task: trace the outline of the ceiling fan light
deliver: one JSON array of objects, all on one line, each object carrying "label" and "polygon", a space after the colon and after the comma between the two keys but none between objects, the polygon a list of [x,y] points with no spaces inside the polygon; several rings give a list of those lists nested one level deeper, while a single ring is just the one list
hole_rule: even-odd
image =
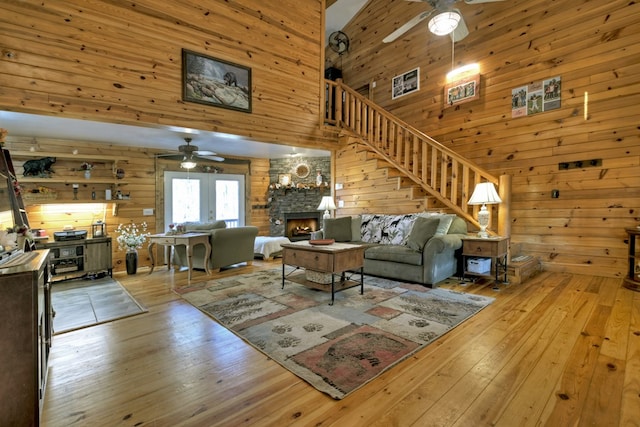
[{"label": "ceiling fan light", "polygon": [[453,11],[447,11],[439,13],[432,18],[428,23],[428,27],[431,32],[436,35],[441,36],[449,34],[455,30],[462,17],[457,12]]},{"label": "ceiling fan light", "polygon": [[191,159],[186,160],[186,159],[181,162],[181,167],[188,170],[191,169],[195,168],[197,165],[197,163],[190,158]]}]

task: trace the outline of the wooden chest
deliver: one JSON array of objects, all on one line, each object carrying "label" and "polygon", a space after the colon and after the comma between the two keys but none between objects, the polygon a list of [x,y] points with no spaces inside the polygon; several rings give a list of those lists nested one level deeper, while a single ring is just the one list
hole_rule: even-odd
[{"label": "wooden chest", "polygon": [[537,257],[529,256],[521,256],[512,257],[511,261],[508,265],[507,273],[509,282],[511,284],[520,284],[539,273],[541,270],[541,263]]}]

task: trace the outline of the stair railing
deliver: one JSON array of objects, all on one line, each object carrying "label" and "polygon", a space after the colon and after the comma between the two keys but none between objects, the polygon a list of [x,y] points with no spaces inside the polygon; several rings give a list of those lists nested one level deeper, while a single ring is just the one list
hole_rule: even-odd
[{"label": "stair railing", "polygon": [[422,132],[401,120],[347,86],[340,79],[336,81],[326,80],[326,102],[325,123],[341,129],[343,134],[356,138],[403,173],[440,202],[474,225],[479,226],[476,219],[478,206],[466,204],[477,183],[488,181],[494,183],[502,196],[499,179]]}]

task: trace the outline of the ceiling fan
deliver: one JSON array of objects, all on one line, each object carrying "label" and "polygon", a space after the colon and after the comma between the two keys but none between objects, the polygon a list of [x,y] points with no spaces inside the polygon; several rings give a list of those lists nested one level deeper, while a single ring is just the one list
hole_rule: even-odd
[{"label": "ceiling fan", "polygon": [[[452,7],[454,3],[461,0],[405,0],[407,1],[428,3],[433,9],[423,12],[413,18],[383,39],[383,43],[389,43],[394,41],[410,30],[424,20],[434,15],[429,22],[429,30],[436,35],[444,35],[451,34],[452,39],[455,43],[465,38],[469,33],[468,29],[460,11]],[[487,3],[503,1],[505,0],[463,0],[467,4]]]},{"label": "ceiling fan", "polygon": [[162,154],[157,156],[160,157],[173,158],[177,160],[181,160],[181,167],[187,169],[191,169],[197,166],[196,160],[199,158],[208,160],[222,162],[226,160],[223,157],[217,156],[215,152],[205,150],[201,150],[196,146],[190,144],[193,138],[185,137],[184,139],[186,143],[178,147],[178,151],[182,154],[178,155],[174,154]]}]

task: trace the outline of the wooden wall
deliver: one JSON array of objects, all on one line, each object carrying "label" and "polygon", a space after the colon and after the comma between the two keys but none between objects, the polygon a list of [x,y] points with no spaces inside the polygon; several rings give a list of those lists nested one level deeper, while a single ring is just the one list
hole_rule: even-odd
[{"label": "wooden wall", "polygon": [[[14,137],[8,135],[5,147],[10,152],[28,152],[33,148],[38,152],[71,154],[72,150],[78,150],[79,161],[61,160],[52,167],[55,172],[52,176],[57,179],[67,179],[70,184],[51,184],[44,182],[39,185],[55,190],[59,199],[72,199],[72,183],[79,183],[78,199],[87,201],[95,207],[88,211],[79,212],[75,203],[64,205],[69,209],[59,210],[52,210],[52,205],[33,202],[25,201],[31,228],[44,228],[52,241],[54,231],[60,231],[67,225],[86,231],[91,235],[91,223],[99,219],[105,222],[108,234],[113,238],[113,267],[115,271],[125,270],[124,258],[125,252],[118,250],[115,231],[118,224],[147,223],[149,232],[156,233],[157,227],[155,215],[147,216],[143,215],[144,207],[156,210],[155,183],[155,170],[153,153],[143,149],[92,143],[81,141],[58,140],[42,138],[37,139]],[[91,179],[85,179],[79,170],[81,163],[92,156],[114,156],[128,158],[125,162],[120,161],[117,166],[125,170],[125,177],[122,181],[127,184],[119,187],[125,194],[130,193],[130,200],[116,205],[107,202],[103,210],[100,201],[105,199],[104,189],[108,186],[102,184],[94,184]],[[111,171],[107,170],[110,166],[94,160],[95,168],[91,178],[107,177]],[[150,263],[146,247],[140,251],[139,266],[148,266]],[[22,165],[26,159],[17,159],[13,161],[19,183],[22,176]],[[30,190],[35,184],[21,184],[24,192]],[[96,204],[90,198],[90,192],[95,189],[96,193]]]},{"label": "wooden wall", "polygon": [[[175,126],[234,134],[265,142],[330,149],[336,145],[335,139],[324,136],[319,127],[323,71],[323,1],[290,2],[277,0],[226,1],[222,0],[143,0],[132,2],[69,0],[36,1],[0,1],[0,110],[7,110],[134,125]],[[246,113],[182,101],[182,48],[252,68],[252,113]]]},{"label": "wooden wall", "polygon": [[[579,1],[519,0],[471,5],[458,2],[470,32],[469,36],[455,45],[454,66],[477,62],[481,71],[480,100],[444,109],[443,90],[446,73],[452,69],[452,47],[450,38],[430,35],[425,21],[393,43],[383,44],[382,39],[418,13],[429,9],[428,4],[420,2],[370,0],[367,6],[344,30],[351,37],[351,51],[339,58],[328,51],[326,65],[342,66],[345,83],[356,89],[369,84],[372,99],[402,119],[497,175],[513,175],[512,220],[512,241],[519,244],[524,252],[539,256],[548,270],[622,277],[627,267],[627,246],[625,228],[640,225],[640,129],[638,125],[640,97],[640,4],[624,0],[600,1]],[[562,78],[562,108],[526,117],[511,118],[511,89],[554,76]],[[391,78],[420,66],[420,91],[391,100]],[[559,170],[559,163],[602,158],[602,166]],[[336,160],[339,172],[359,162],[354,150],[345,150]],[[362,193],[370,193],[371,182],[363,172],[360,188]],[[383,197],[368,209],[387,210],[391,208]],[[408,199],[401,209],[415,212],[416,202]],[[359,193],[358,183],[351,182],[349,193]],[[559,190],[559,199],[550,197],[553,189]],[[584,94],[588,92],[588,108],[585,112]],[[337,191],[337,199],[346,193]]]},{"label": "wooden wall", "polygon": [[[351,51],[339,58],[328,56],[324,62],[322,1],[286,2],[271,0],[248,0],[241,3],[218,0],[145,0],[130,2],[59,0],[45,1],[0,2],[0,109],[129,124],[188,127],[242,135],[262,141],[337,150],[336,141],[319,127],[322,66],[342,66],[346,83],[355,88],[375,82],[371,98],[403,119],[496,174],[513,174],[512,237],[527,252],[541,257],[547,269],[621,277],[627,265],[624,227],[640,223],[640,151],[637,106],[639,102],[640,4],[623,0],[591,1],[516,0],[470,5],[458,1],[471,34],[455,46],[455,66],[478,61],[482,74],[480,100],[443,109],[443,78],[452,66],[451,42],[428,34],[425,23],[391,44],[382,44],[382,39],[413,16],[430,8],[426,2],[375,0],[344,29],[351,38]],[[181,101],[181,52],[182,47],[253,68],[253,112],[249,114]],[[511,89],[557,75],[563,79],[562,108],[530,117],[510,118]],[[391,101],[391,78],[419,65],[421,91]],[[559,171],[557,163],[600,158],[603,166]],[[393,207],[415,212],[414,200]],[[588,114],[585,119],[583,93],[589,92]],[[389,208],[372,200],[371,210]],[[561,190],[559,199],[549,197],[553,188]],[[341,159],[354,163],[347,150]]]},{"label": "wooden wall", "polygon": [[[178,161],[156,160],[153,151],[141,148],[130,148],[117,145],[96,144],[85,141],[75,141],[38,138],[13,137],[9,135],[4,147],[11,152],[29,152],[32,148],[39,152],[68,154],[76,149],[79,160],[60,160],[53,167],[55,178],[68,180],[69,184],[22,184],[24,191],[40,185],[57,190],[57,198],[63,201],[72,198],[72,183],[79,183],[78,199],[91,203],[89,210],[85,207],[80,212],[76,203],[67,204],[65,209],[57,208],[53,211],[49,199],[44,205],[35,201],[25,201],[31,227],[45,229],[52,240],[54,231],[60,231],[68,224],[80,230],[87,230],[90,236],[92,223],[99,219],[105,222],[108,235],[113,238],[113,267],[115,271],[123,271],[125,252],[119,250],[115,238],[118,224],[140,223],[147,222],[149,233],[159,233],[167,230],[163,215],[164,209],[163,172],[180,170]],[[269,179],[269,159],[250,159],[250,164],[228,164],[211,162],[212,166],[222,168],[224,173],[246,175],[247,215],[245,219],[247,224],[258,226],[261,235],[269,235],[269,223],[267,203]],[[107,202],[103,209],[104,189],[107,185],[93,183],[92,179],[105,178],[111,174],[110,165],[94,160],[95,167],[91,179],[85,179],[79,167],[86,157],[111,156],[128,159],[117,164],[125,171],[124,185],[119,186],[123,193],[130,195],[130,199],[115,205]],[[139,252],[139,266],[150,266],[150,261],[145,244]],[[25,159],[14,159],[14,164],[19,182],[22,177],[22,165]],[[154,215],[143,215],[143,209],[154,209]],[[93,189],[97,192],[95,202],[89,198]]]}]

